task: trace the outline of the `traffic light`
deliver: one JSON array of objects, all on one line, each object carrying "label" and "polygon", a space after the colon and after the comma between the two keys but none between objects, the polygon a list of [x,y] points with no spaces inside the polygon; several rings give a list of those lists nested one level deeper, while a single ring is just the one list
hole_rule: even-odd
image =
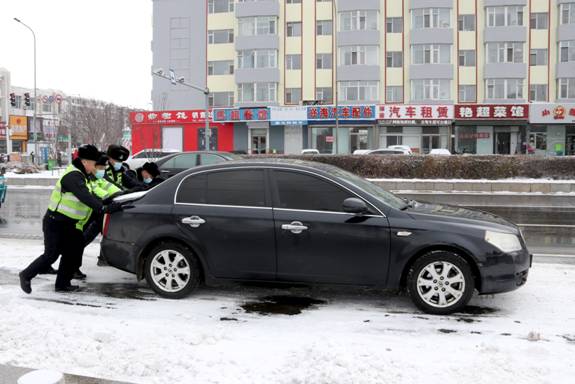
[{"label": "traffic light", "polygon": [[10,103],[12,107],[15,107],[16,105],[16,97],[15,93],[10,93]]},{"label": "traffic light", "polygon": [[27,91],[25,94],[24,92],[24,96],[25,106],[29,107],[31,106],[31,102],[30,95]]}]

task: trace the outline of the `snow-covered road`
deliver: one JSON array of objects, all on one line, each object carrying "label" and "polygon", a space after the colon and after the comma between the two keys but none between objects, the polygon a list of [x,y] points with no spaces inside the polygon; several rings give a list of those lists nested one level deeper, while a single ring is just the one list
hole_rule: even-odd
[{"label": "snow-covered road", "polygon": [[73,373],[140,383],[374,383],[572,383],[575,372],[575,265],[535,264],[526,286],[514,292],[495,296],[473,298],[467,312],[451,316],[429,316],[416,311],[407,297],[371,290],[332,288],[228,286],[204,289],[187,299],[176,301],[160,299],[132,276],[111,268],[96,268],[97,244],[87,248],[83,269],[89,276],[82,293],[58,294],[53,292],[53,277],[39,277],[33,281],[33,293],[29,296],[20,291],[16,273],[43,250],[40,241],[0,239],[0,363],[38,368],[45,367]]}]

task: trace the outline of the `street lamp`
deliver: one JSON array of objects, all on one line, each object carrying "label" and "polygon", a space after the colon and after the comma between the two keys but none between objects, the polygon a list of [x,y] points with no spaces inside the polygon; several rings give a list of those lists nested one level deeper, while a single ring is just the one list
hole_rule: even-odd
[{"label": "street lamp", "polygon": [[152,71],[152,75],[165,79],[170,80],[173,85],[181,84],[182,85],[199,91],[205,94],[205,150],[210,150],[209,142],[210,136],[209,113],[209,95],[210,91],[208,87],[203,88],[186,82],[184,77],[179,77],[176,79],[175,75],[170,69],[170,76],[167,76],[162,68],[157,69]]},{"label": "street lamp", "polygon": [[333,45],[332,50],[334,53],[333,78],[332,82],[334,83],[333,89],[335,109],[335,129],[334,138],[335,154],[338,154],[339,113],[338,106],[339,108],[338,99],[338,90],[337,71],[338,63],[337,40],[337,0],[334,0],[331,2],[332,6],[332,21],[333,26],[332,31],[332,39]]},{"label": "street lamp", "polygon": [[32,28],[23,22],[19,18],[14,17],[15,21],[21,24],[29,30],[30,30],[33,36],[34,61],[34,101],[33,122],[34,144],[34,151],[36,160],[39,158],[37,142],[36,124],[37,106],[37,99],[36,76],[37,72],[36,67],[36,36]]}]

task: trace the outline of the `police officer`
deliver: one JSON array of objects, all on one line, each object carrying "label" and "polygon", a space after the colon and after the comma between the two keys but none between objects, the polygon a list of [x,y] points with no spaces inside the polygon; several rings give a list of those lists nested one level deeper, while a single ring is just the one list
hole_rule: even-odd
[{"label": "police officer", "polygon": [[120,203],[114,203],[104,206],[101,200],[93,195],[88,180],[88,176],[94,173],[96,161],[100,158],[100,151],[94,145],[83,145],[78,150],[78,156],[66,170],[64,174],[58,181],[51,195],[49,206],[43,221],[44,243],[45,247],[44,254],[35,260],[19,274],[21,288],[26,293],[31,293],[31,281],[40,271],[44,271],[62,255],[54,289],[58,292],[68,292],[77,291],[79,287],[71,284],[71,280],[75,271],[79,268],[85,242],[82,230],[93,211],[112,213],[122,209]]},{"label": "police officer", "polygon": [[148,188],[152,188],[164,181],[164,178],[160,177],[161,173],[156,163],[154,162],[146,162],[142,167],[140,172],[143,182]]},{"label": "police officer", "polygon": [[128,159],[130,151],[123,146],[111,144],[108,148],[107,152],[109,167],[107,168],[105,178],[110,182],[123,189],[132,189],[138,187],[142,187],[142,184],[133,177],[128,174],[129,167],[122,163]]}]

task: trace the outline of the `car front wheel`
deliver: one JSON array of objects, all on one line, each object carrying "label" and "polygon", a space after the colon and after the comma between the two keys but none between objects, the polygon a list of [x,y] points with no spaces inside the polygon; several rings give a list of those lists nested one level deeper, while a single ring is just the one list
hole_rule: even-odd
[{"label": "car front wheel", "polygon": [[428,253],[416,260],[410,269],[407,278],[407,289],[412,300],[417,307],[426,312],[432,314],[444,315],[459,311],[464,308],[472,297],[475,287],[474,281],[470,266],[466,260],[453,252],[441,251]]},{"label": "car front wheel", "polygon": [[149,254],[146,261],[145,270],[146,279],[148,283],[156,293],[163,297],[174,299],[182,298],[188,295],[200,286],[200,275],[199,264],[194,254],[187,247],[175,242],[164,242],[155,247]]}]

